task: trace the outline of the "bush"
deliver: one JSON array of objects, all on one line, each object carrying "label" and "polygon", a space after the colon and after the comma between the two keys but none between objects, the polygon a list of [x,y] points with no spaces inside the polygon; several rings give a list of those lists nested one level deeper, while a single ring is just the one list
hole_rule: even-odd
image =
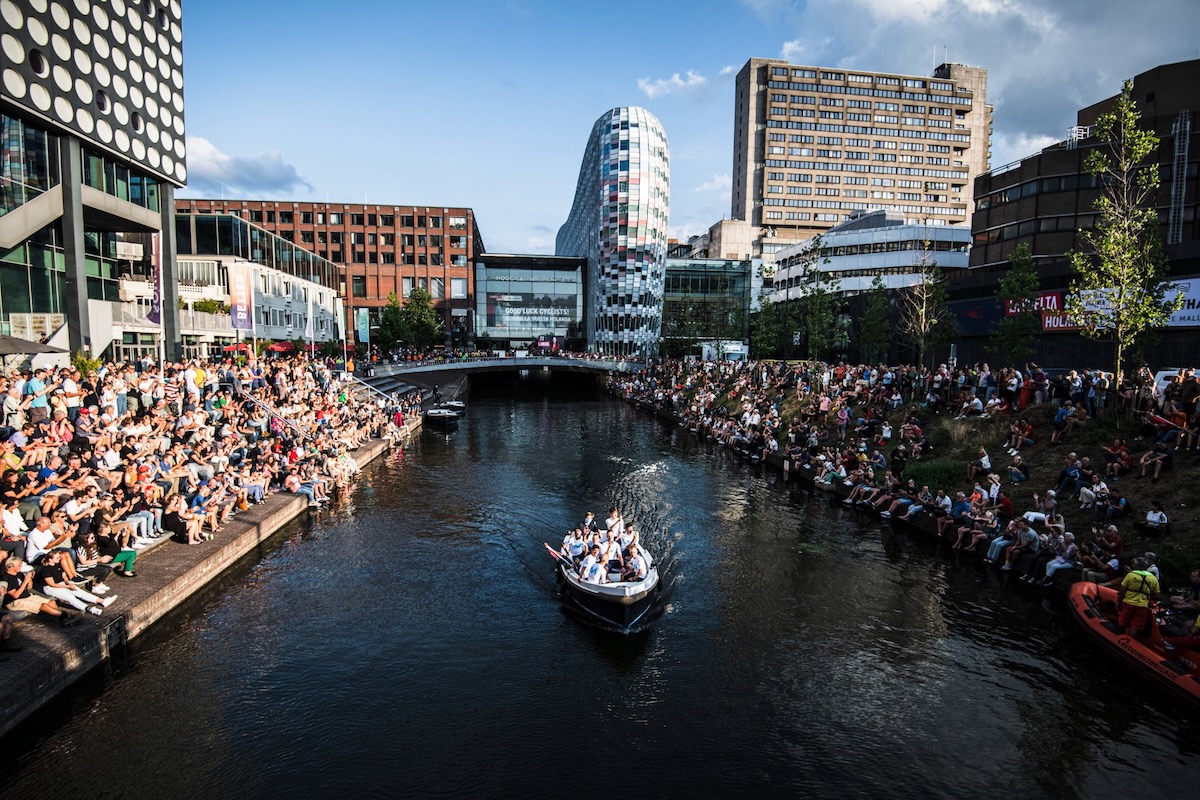
[{"label": "bush", "polygon": [[923,459],[911,462],[906,467],[904,478],[913,480],[917,486],[928,485],[934,493],[939,489],[945,489],[951,495],[964,480],[965,472],[965,465],[939,458],[927,460]]}]

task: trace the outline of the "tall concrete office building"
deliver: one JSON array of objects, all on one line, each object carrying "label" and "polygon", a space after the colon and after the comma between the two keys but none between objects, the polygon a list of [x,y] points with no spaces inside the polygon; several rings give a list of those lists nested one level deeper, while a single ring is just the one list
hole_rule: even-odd
[{"label": "tall concrete office building", "polygon": [[658,119],[641,107],[621,107],[605,112],[592,127],[581,166],[573,205],[568,218],[557,234],[555,254],[588,259],[584,318],[587,346],[593,351],[611,355],[656,355],[661,331],[669,207],[669,155],[667,139]]},{"label": "tall concrete office building", "polygon": [[[168,355],[177,355],[180,336],[174,261],[173,190],[186,182],[181,0],[34,2],[0,1],[0,256],[0,318],[5,328],[31,330],[30,318],[44,319],[46,334],[67,333],[52,339],[74,350],[103,349],[112,339],[99,306],[93,321],[90,305],[119,301],[118,266],[132,252],[141,260],[151,261],[150,234],[160,233],[162,288],[162,329]],[[146,240],[129,249],[125,234]]]},{"label": "tall concrete office building", "polygon": [[909,225],[965,225],[970,220],[973,178],[988,168],[992,109],[986,101],[987,69],[946,63],[938,66],[930,77],[795,65],[782,60],[751,58],[736,78],[731,217],[747,221],[758,234],[756,253],[769,261],[778,250],[848,220],[853,211],[881,209],[900,213]]}]

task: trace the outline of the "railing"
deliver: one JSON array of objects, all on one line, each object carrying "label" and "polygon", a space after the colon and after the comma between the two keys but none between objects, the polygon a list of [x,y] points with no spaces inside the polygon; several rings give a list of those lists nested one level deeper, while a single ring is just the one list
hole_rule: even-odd
[{"label": "railing", "polygon": [[310,440],[316,439],[313,435],[304,430],[263,401],[245,392],[240,392],[240,395],[251,402],[256,407],[265,410],[268,415],[268,419],[277,419],[301,437]]},{"label": "railing", "polygon": [[368,383],[354,376],[348,376],[352,386],[356,388],[364,388],[383,399],[384,401],[389,403],[394,402],[394,398]]},{"label": "railing", "polygon": [[506,355],[464,356],[425,359],[418,361],[401,361],[397,363],[379,363],[374,365],[377,370],[381,370],[388,375],[434,367],[467,364],[485,365],[490,364],[519,364],[523,362],[551,362],[564,364],[593,365],[598,369],[620,372],[642,369],[646,365],[642,362],[602,356],[589,357],[550,355],[544,355],[531,352],[525,355],[510,356]]}]

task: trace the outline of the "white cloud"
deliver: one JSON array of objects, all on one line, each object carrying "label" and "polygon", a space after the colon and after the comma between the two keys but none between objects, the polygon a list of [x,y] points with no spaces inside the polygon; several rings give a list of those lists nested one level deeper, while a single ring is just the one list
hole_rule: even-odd
[{"label": "white cloud", "polygon": [[669,78],[653,80],[641,78],[637,81],[639,89],[650,99],[677,92],[693,91],[705,87],[708,82],[707,78],[689,69],[686,73],[686,77],[681,77],[680,73],[675,73]]},{"label": "white cloud", "polygon": [[719,70],[719,75],[723,76],[735,73],[737,71],[737,67],[733,65],[726,65]]},{"label": "white cloud", "polygon": [[269,151],[251,156],[232,156],[225,153],[205,137],[189,136],[186,138],[188,177],[187,189],[192,193],[203,195],[244,194],[248,196],[279,195],[312,190],[312,186],[298,174],[294,166],[285,161],[278,151]]},{"label": "white cloud", "polygon": [[531,236],[526,239],[525,246],[525,252],[532,254],[540,254],[551,253],[553,250],[553,243],[544,237],[538,236]]},{"label": "white cloud", "polygon": [[714,175],[712,180],[701,184],[693,189],[695,193],[717,191],[728,191],[732,185],[731,175],[727,174],[721,174],[719,175]]}]

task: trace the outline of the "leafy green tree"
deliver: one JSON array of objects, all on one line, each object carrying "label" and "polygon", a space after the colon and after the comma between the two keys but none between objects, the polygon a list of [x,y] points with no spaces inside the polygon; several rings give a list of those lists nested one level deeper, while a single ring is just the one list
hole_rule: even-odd
[{"label": "leafy green tree", "polygon": [[836,323],[841,303],[837,295],[839,280],[827,280],[826,273],[818,272],[814,280],[807,286],[798,306],[800,320],[805,337],[807,358],[811,360],[821,360],[833,344],[837,335]]},{"label": "leafy green tree", "polygon": [[998,281],[997,296],[1002,308],[1002,317],[994,332],[993,350],[1005,364],[1023,364],[1033,356],[1037,338],[1041,331],[1041,315],[1036,303],[1041,291],[1040,279],[1035,269],[1031,252],[1027,243],[1022,242],[1008,257],[1009,269]]},{"label": "leafy green tree", "polygon": [[386,352],[405,342],[409,338],[402,307],[396,294],[393,292],[388,295],[387,302],[381,313],[380,323],[376,336],[382,350]]},{"label": "leafy green tree", "polygon": [[418,287],[411,291],[400,309],[400,316],[407,342],[417,347],[428,347],[440,341],[442,337],[442,325],[432,304],[431,295],[425,290]]},{"label": "leafy green tree", "polygon": [[865,309],[858,325],[858,343],[861,356],[865,361],[870,362],[886,359],[892,333],[890,322],[890,308],[886,288],[880,275],[875,275],[866,297]]},{"label": "leafy green tree", "polygon": [[751,351],[755,358],[768,358],[779,354],[783,351],[782,345],[785,335],[790,336],[786,311],[771,300],[769,287],[764,284],[759,299],[759,311],[752,319],[750,330]]},{"label": "leafy green tree", "polygon": [[916,353],[916,363],[923,366],[925,355],[929,349],[949,336],[949,313],[946,303],[946,292],[943,278],[935,262],[929,260],[927,254],[919,265],[920,279],[918,283],[905,289],[899,296],[900,313],[898,331],[910,341]]},{"label": "leafy green tree", "polygon": [[1160,145],[1157,135],[1138,126],[1141,116],[1132,97],[1133,81],[1126,81],[1113,109],[1098,118],[1092,132],[1102,145],[1088,154],[1084,167],[1100,181],[1101,193],[1094,205],[1100,217],[1093,229],[1079,231],[1083,247],[1068,254],[1076,276],[1065,304],[1067,313],[1080,324],[1083,336],[1095,339],[1111,339],[1114,345],[1114,372],[1120,375],[1124,353],[1142,334],[1165,326],[1170,316],[1182,303],[1181,292],[1167,299],[1166,268],[1154,199],[1159,183],[1158,165],[1145,163]]}]

